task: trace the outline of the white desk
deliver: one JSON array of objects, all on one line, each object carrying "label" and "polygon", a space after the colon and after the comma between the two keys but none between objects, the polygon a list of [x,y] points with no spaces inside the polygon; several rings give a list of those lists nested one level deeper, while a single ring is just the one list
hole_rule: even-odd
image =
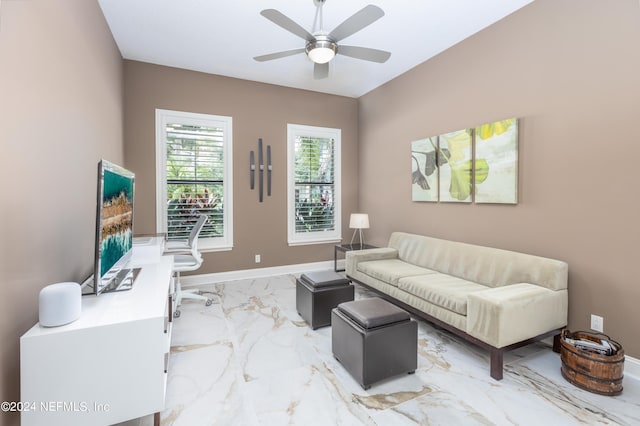
[{"label": "white desk", "polygon": [[76,322],[60,327],[46,328],[37,324],[20,338],[21,375],[21,400],[24,406],[21,416],[22,425],[108,425],[159,412],[164,408],[172,323],[173,301],[172,256],[162,256],[162,238],[156,237],[145,245],[136,245],[128,267],[142,268],[131,290],[82,297],[82,314]]}]

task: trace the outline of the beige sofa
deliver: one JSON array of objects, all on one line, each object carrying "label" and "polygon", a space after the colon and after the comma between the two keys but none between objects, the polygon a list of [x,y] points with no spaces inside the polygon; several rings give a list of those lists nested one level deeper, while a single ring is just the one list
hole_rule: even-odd
[{"label": "beige sofa", "polygon": [[399,232],[391,234],[388,247],[346,252],[346,272],[349,279],[376,291],[386,299],[429,321],[434,323],[490,351],[491,359],[491,376],[497,380],[503,379],[503,352],[528,344],[538,339],[554,336],[554,350],[559,351],[559,332],[567,323],[568,299],[567,283],[568,267],[565,262],[521,253]]}]

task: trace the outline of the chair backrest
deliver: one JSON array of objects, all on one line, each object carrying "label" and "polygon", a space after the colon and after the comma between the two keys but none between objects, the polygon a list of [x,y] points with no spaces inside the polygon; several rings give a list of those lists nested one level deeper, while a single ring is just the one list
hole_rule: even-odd
[{"label": "chair backrest", "polygon": [[198,237],[206,222],[208,218],[208,216],[204,214],[201,214],[190,232],[188,239],[188,244],[194,256],[197,252],[197,245]]}]

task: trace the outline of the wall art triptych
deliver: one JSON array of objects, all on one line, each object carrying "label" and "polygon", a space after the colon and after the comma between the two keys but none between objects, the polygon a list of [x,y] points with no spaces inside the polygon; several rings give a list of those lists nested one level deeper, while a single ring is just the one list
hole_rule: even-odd
[{"label": "wall art triptych", "polygon": [[518,118],[511,118],[415,141],[411,145],[412,177],[412,200],[427,202],[496,203],[517,204],[518,150]]}]

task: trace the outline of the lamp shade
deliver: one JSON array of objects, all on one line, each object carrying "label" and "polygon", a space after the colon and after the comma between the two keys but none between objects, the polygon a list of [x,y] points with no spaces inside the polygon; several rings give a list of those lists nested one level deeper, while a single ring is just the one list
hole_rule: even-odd
[{"label": "lamp shade", "polygon": [[358,213],[353,213],[350,217],[350,222],[349,227],[353,229],[369,229],[369,219],[368,214]]}]

